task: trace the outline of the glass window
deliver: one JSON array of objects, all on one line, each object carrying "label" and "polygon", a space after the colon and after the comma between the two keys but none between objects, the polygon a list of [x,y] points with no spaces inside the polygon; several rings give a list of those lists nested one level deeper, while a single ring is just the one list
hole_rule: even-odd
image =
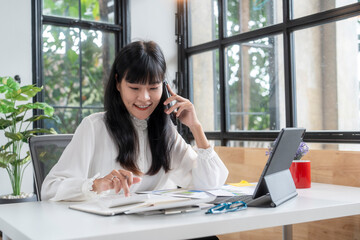
[{"label": "glass window", "polygon": [[[270,145],[271,147],[272,142],[254,141],[228,141],[227,143],[227,147],[239,147],[256,148],[263,148],[267,149]],[[266,150],[264,150],[264,157],[266,153]]]},{"label": "glass window", "polygon": [[58,0],[43,0],[43,14],[45,15],[49,15],[61,17],[78,18],[79,18],[79,1],[75,0],[76,1]]},{"label": "glass window", "polygon": [[112,63],[115,58],[115,51],[113,50],[115,47],[115,34],[91,30],[83,30],[81,39],[82,53],[82,83],[81,100],[83,106],[92,107],[103,107],[103,102],[104,88],[110,74]]},{"label": "glass window", "polygon": [[227,11],[226,12],[226,35],[230,36],[249,31],[262,28],[268,26],[278,23],[282,22],[282,1],[274,0],[256,0],[252,1],[232,0],[226,0]]},{"label": "glass window", "polygon": [[82,6],[81,7],[81,18],[84,19],[94,21],[104,22],[109,23],[114,23],[114,0],[85,0],[81,1]]},{"label": "glass window", "polygon": [[205,131],[216,131],[220,130],[220,113],[219,80],[219,75],[218,71],[219,67],[219,51],[215,50],[202,53],[191,56],[189,60],[190,76],[190,82],[192,86],[193,91],[191,95],[191,99],[194,104],[199,120],[202,124]]},{"label": "glass window", "polygon": [[235,44],[226,48],[226,75],[227,91],[226,89],[228,122],[227,127],[229,131],[248,130],[270,130],[279,129],[285,126],[284,103],[284,92],[283,75],[281,69],[283,65],[283,55],[281,50],[283,45],[281,36],[277,35],[256,40],[241,44]]},{"label": "glass window", "polygon": [[360,128],[360,109],[359,105],[360,93],[359,87],[360,77],[360,64],[358,47],[359,17],[353,17],[345,20],[330,23],[294,32],[295,66],[296,79],[297,119],[298,125],[307,128],[307,130],[352,130]]},{"label": "glass window", "polygon": [[[47,102],[55,108],[55,113],[62,122],[56,125],[45,120],[43,124],[47,127],[53,127],[60,133],[73,133],[78,125],[84,117],[92,113],[103,111],[103,100],[104,88],[107,82],[119,43],[120,35],[122,29],[119,24],[114,24],[114,14],[119,12],[122,1],[118,2],[116,11],[113,0],[87,0],[77,1],[55,0],[38,0],[43,2],[42,16],[40,16],[42,25],[42,40],[40,48],[39,46],[42,66],[37,74],[40,80],[38,85],[43,85],[44,91],[41,101]],[[70,22],[68,18],[80,19],[81,23],[76,21]]]},{"label": "glass window", "polygon": [[188,21],[189,23],[189,46],[193,46],[214,40],[219,38],[218,31],[218,18],[219,14],[218,7],[218,0],[198,0],[194,1],[188,1],[189,7]]},{"label": "glass window", "polygon": [[79,46],[80,42],[79,29],[75,28],[67,28],[48,25],[43,25],[43,77],[45,98],[44,99],[46,103],[53,105],[79,106],[79,79],[80,69]]},{"label": "glass window", "polygon": [[[51,16],[63,17],[79,19],[94,21],[110,23],[114,23],[114,0],[84,0],[80,1],[76,0],[43,0],[43,14]],[[80,12],[79,9],[79,1],[81,3]],[[78,16],[81,11],[81,17]]]},{"label": "glass window", "polygon": [[317,13],[332,9],[341,7],[358,2],[358,0],[294,0],[292,1],[293,11],[293,18],[298,18]]},{"label": "glass window", "polygon": [[[219,140],[221,144],[235,146],[237,142],[262,141],[276,138],[280,129],[284,127],[305,127],[307,131],[305,138],[307,142],[325,143],[334,142],[342,144],[332,145],[340,149],[344,143],[349,144],[359,143],[360,108],[360,31],[359,0],[307,0],[303,1],[263,0],[242,1],[238,0],[208,1],[193,1],[188,0],[179,2],[178,6],[183,17],[178,17],[181,21],[178,26],[184,29],[184,35],[189,37],[179,46],[179,76],[184,76],[186,83],[178,85],[180,93],[189,94],[185,97],[193,98],[195,107],[201,114],[202,123],[207,123],[205,130],[210,139]],[[202,88],[203,93],[199,92],[198,82],[206,82],[207,86]],[[184,135],[191,139],[191,131],[184,131]],[[297,17],[308,16],[305,18],[293,20],[293,16]],[[203,40],[195,41],[196,37]]]}]

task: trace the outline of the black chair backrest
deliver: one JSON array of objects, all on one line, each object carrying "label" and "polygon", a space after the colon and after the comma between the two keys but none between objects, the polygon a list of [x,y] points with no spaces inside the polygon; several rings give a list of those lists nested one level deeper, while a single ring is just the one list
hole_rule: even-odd
[{"label": "black chair backrest", "polygon": [[74,134],[56,134],[54,135],[44,135],[34,136],[29,139],[29,147],[33,166],[34,170],[34,175],[36,192],[38,201],[41,201],[41,190],[42,184],[46,176],[54,165],[57,163],[62,153],[71,140]]}]

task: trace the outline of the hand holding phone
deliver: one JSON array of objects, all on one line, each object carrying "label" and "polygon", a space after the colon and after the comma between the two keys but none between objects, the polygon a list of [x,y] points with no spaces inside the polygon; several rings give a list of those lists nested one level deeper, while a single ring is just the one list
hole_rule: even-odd
[{"label": "hand holding phone", "polygon": [[[167,81],[164,80],[163,85],[164,83],[164,90],[166,94],[167,98],[171,97],[171,94],[169,93],[167,85],[168,85]],[[170,118],[174,124],[175,125],[177,125],[177,122],[175,112],[171,112],[170,114]],[[169,104],[165,105],[165,108],[168,109],[172,107],[174,105],[170,102]]]}]

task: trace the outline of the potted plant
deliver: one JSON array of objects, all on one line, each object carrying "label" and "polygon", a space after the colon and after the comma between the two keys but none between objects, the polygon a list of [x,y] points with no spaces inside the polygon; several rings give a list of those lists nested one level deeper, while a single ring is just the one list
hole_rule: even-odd
[{"label": "potted plant", "polygon": [[[0,203],[6,203],[24,201],[29,201],[29,199],[36,199],[33,193],[25,194],[21,192],[21,185],[25,168],[30,164],[30,152],[22,153],[22,148],[27,142],[28,138],[39,133],[45,133],[49,134],[56,133],[54,129],[49,129],[39,128],[33,129],[32,123],[44,119],[58,120],[53,114],[55,110],[46,103],[38,102],[33,103],[29,102],[42,88],[31,85],[20,86],[20,84],[10,77],[0,77],[0,130],[3,131],[3,136],[1,140],[3,143],[5,137],[5,144],[0,147],[0,167],[5,168],[9,176],[12,187],[13,193],[8,195],[0,196]],[[33,109],[42,109],[44,114],[32,116]]]}]

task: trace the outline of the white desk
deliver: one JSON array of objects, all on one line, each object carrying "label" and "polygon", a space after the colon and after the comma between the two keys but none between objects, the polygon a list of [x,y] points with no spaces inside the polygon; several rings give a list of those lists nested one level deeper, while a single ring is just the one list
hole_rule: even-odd
[{"label": "white desk", "polygon": [[[6,236],[14,240],[33,239],[39,240],[44,239],[151,239],[184,239],[251,230],[279,226],[290,226],[287,230],[291,232],[291,224],[355,215],[360,214],[360,188],[313,183],[312,189],[298,189],[299,196],[275,208],[249,208],[244,211],[214,215],[205,215],[204,211],[184,214],[143,216],[135,215],[121,215],[109,217],[99,216],[68,209],[69,203],[34,202],[0,205],[0,230]],[[339,199],[334,195],[343,196]]]}]

